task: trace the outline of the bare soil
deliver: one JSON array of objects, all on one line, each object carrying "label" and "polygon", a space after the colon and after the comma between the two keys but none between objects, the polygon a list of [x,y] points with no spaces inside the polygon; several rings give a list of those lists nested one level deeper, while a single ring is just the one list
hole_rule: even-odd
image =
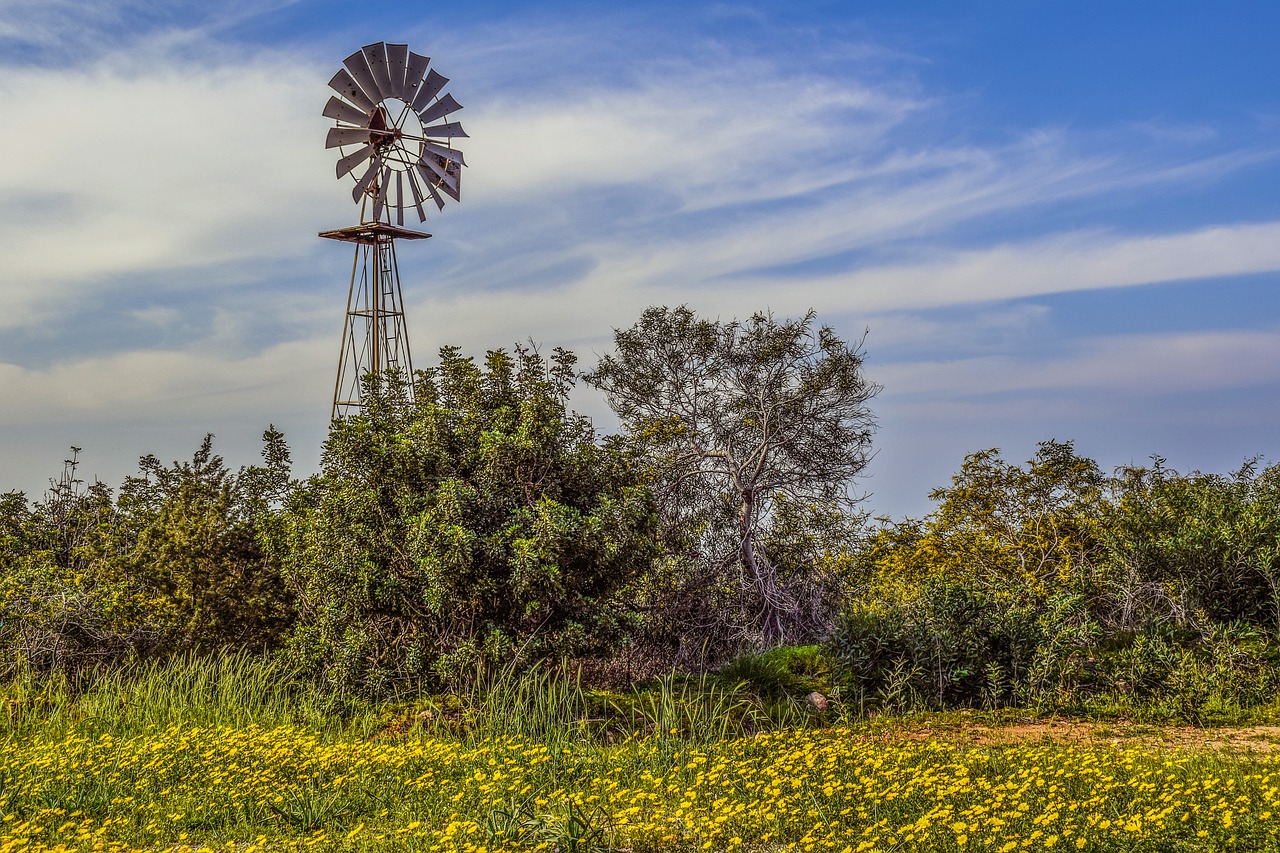
[{"label": "bare soil", "polygon": [[1132,723],[1127,721],[1099,722],[1072,720],[1028,720],[1002,724],[952,722],[939,726],[923,725],[900,733],[913,740],[934,738],[980,746],[1049,742],[1163,745],[1171,748],[1242,751],[1269,753],[1280,751],[1280,726],[1260,726],[1217,728]]}]

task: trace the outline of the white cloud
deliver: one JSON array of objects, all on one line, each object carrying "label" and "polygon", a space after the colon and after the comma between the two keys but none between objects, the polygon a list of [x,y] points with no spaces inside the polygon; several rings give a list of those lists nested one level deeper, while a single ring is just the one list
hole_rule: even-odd
[{"label": "white cloud", "polygon": [[22,118],[23,132],[0,137],[0,197],[7,198],[0,235],[0,252],[6,260],[0,291],[0,326],[21,326],[118,277],[169,269],[175,273],[171,287],[182,288],[183,271],[254,258],[276,258],[308,250],[314,238],[309,225],[337,194],[325,179],[329,160],[314,141],[324,122],[316,116],[315,72],[292,63],[265,60],[211,67],[158,55],[103,60],[86,67],[9,69],[0,79],[0,112]]},{"label": "white cloud", "polygon": [[[467,212],[449,227],[467,224],[473,250],[456,280],[519,291],[532,264],[554,270],[567,261],[593,270],[569,291],[589,292],[576,308],[626,306],[632,313],[657,300],[726,302],[726,311],[747,311],[766,303],[784,310],[849,303],[865,312],[1165,278],[1170,274],[1167,247],[1184,236],[1128,241],[1082,234],[1029,245],[940,254],[931,261],[800,279],[760,271],[937,234],[986,215],[1050,205],[1056,201],[1241,168],[1247,155],[1138,169],[1118,158],[1073,154],[1063,133],[1034,132],[1006,147],[930,146],[901,135],[913,116],[932,107],[931,102],[853,80],[783,75],[761,59],[719,59],[715,67],[667,62],[634,86],[588,85],[474,106],[462,116],[470,130]],[[7,198],[0,244],[8,263],[0,289],[0,327],[21,327],[93,293],[108,294],[139,274],[171,271],[167,288],[207,285],[231,264],[244,266],[316,251],[315,231],[353,216],[341,187],[330,180],[333,156],[320,146],[325,70],[284,54],[204,56],[199,62],[176,59],[167,46],[145,45],[77,67],[11,68],[0,80],[0,109],[45,133],[0,138],[0,197]],[[1196,263],[1176,265],[1186,277],[1271,267],[1264,234],[1231,229],[1197,236]],[[581,199],[611,186],[627,193],[603,209]],[[500,220],[514,210],[528,223],[517,233]],[[547,237],[534,251],[524,242],[531,233]],[[726,280],[754,273],[759,281]],[[539,218],[556,226],[539,232]]]},{"label": "white cloud", "polygon": [[247,358],[218,358],[179,350],[135,351],[63,362],[45,368],[26,368],[12,364],[0,364],[0,398],[22,401],[22,405],[0,408],[0,425],[76,423],[89,416],[98,421],[135,421],[139,418],[202,417],[212,422],[232,411],[238,414],[324,407],[327,383],[315,365],[329,363],[330,347],[318,339],[277,344]]},{"label": "white cloud", "polygon": [[902,396],[922,395],[940,399],[971,399],[994,394],[1091,390],[1118,393],[1130,398],[1197,394],[1234,388],[1262,387],[1280,383],[1280,329],[1269,330],[1131,334],[1076,340],[1067,354],[1049,358],[997,356],[904,362],[879,366],[876,378]]},{"label": "white cloud", "polygon": [[[815,306],[839,310],[898,310],[1030,297],[1046,294],[1268,272],[1280,269],[1280,221],[1216,226],[1179,233],[1158,235],[1122,235],[1093,232],[1075,233],[969,251],[930,252],[934,257],[923,262],[876,266],[852,272],[788,281],[787,290],[808,296]],[[757,294],[777,282],[748,287]]]},{"label": "white cloud", "polygon": [[[885,134],[926,104],[854,82],[803,78],[781,79],[767,63],[740,60],[725,67],[669,66],[637,87],[584,87],[565,100],[562,93],[540,99],[500,99],[473,110],[468,122],[474,139],[467,144],[478,200],[505,200],[516,194],[564,194],[604,185],[628,185],[673,195],[683,211],[793,196],[875,173],[880,167],[856,162],[884,142]],[[823,168],[834,157],[847,163],[835,169]]]},{"label": "white cloud", "polygon": [[[814,277],[780,276],[720,279],[755,259],[762,247],[739,233],[671,248],[626,245],[624,241],[584,248],[599,261],[587,276],[562,287],[533,291],[510,288],[497,297],[492,291],[474,292],[464,287],[431,299],[423,314],[455,318],[450,328],[484,330],[502,340],[524,337],[532,328],[550,339],[580,339],[589,329],[606,336],[605,325],[626,325],[648,305],[688,303],[701,310],[742,317],[766,305],[783,314],[796,314],[813,307],[822,314],[839,314],[869,321],[873,316],[936,307],[1034,297],[1047,294],[1266,272],[1280,269],[1280,222],[1212,227],[1174,235],[1130,236],[1094,233],[1074,234],[968,252],[930,252],[936,257],[923,263],[875,266],[848,273]],[[779,254],[789,257],[806,246],[801,235],[788,245],[789,230],[781,227]],[[495,317],[494,298],[501,298],[502,311]]]}]

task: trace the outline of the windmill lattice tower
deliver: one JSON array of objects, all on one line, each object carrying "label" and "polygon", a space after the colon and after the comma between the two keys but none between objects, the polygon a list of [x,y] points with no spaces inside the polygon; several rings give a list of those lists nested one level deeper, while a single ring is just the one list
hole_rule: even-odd
[{"label": "windmill lattice tower", "polygon": [[396,369],[409,379],[413,371],[395,248],[396,239],[415,240],[430,238],[430,234],[405,228],[405,213],[412,208],[421,223],[426,221],[425,201],[444,209],[443,195],[459,201],[463,153],[451,147],[452,139],[467,137],[460,124],[445,118],[462,108],[449,94],[441,94],[448,79],[429,67],[431,58],[410,52],[407,45],[378,42],[350,55],[328,85],[339,94],[330,98],[322,114],[336,122],[327,134],[326,148],[338,148],[337,178],[354,178],[353,201],[360,205],[360,225],[320,233],[321,237],[356,244],[331,414],[334,419],[364,410],[363,378]]}]

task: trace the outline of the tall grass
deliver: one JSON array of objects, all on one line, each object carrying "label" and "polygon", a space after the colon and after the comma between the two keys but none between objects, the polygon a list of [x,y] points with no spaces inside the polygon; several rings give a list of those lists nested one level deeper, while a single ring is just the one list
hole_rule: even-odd
[{"label": "tall grass", "polygon": [[480,670],[463,696],[469,718],[468,735],[480,739],[507,737],[553,742],[580,736],[591,720],[588,700],[577,673],[562,667],[537,666],[519,673],[508,667],[495,672]]},{"label": "tall grass", "polygon": [[629,710],[631,725],[664,741],[712,742],[771,728],[771,722],[759,699],[744,691],[741,684],[728,684],[705,674],[692,678],[673,673],[660,679],[654,689],[634,692],[628,705],[619,711]]},{"label": "tall grass", "polygon": [[662,741],[708,743],[776,728],[804,725],[811,715],[796,701],[764,698],[746,683],[705,675],[691,677],[673,673],[629,692],[607,694],[584,689],[577,672],[567,665],[477,671],[466,688],[455,695],[376,705],[342,702],[318,692],[312,683],[278,658],[242,652],[229,652],[203,656],[187,655],[97,672],[77,686],[58,673],[43,676],[25,672],[0,688],[0,743],[37,735],[57,739],[72,731],[126,735],[174,726],[236,729],[301,724],[318,731],[369,736],[381,729],[416,730],[440,739],[475,742],[502,737],[553,744],[579,740],[614,740],[632,735],[654,735]]},{"label": "tall grass", "polygon": [[581,739],[610,740],[629,735],[652,735],[664,742],[709,743],[782,727],[804,725],[810,716],[798,702],[765,701],[740,681],[728,681],[711,675],[687,676],[673,672],[653,683],[635,687],[629,693],[601,694],[583,689],[578,674],[563,665],[559,667],[536,667],[518,673],[506,670],[494,675],[477,678],[465,696],[468,736],[478,739],[509,736],[549,743]]},{"label": "tall grass", "polygon": [[60,673],[46,675],[23,673],[0,689],[4,709],[0,717],[0,738],[11,740],[39,732],[58,737],[73,729],[121,734],[174,725],[217,727],[271,726],[286,723],[323,724],[328,715],[321,699],[279,659],[242,652],[229,652],[203,656],[185,655],[165,661],[149,661],[95,673],[80,691]]}]

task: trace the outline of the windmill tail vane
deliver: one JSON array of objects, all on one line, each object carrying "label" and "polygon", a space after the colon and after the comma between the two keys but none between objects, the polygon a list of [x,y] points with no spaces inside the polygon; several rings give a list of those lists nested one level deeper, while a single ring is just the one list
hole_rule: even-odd
[{"label": "windmill tail vane", "polygon": [[407,45],[377,42],[351,54],[328,83],[333,92],[322,113],[335,122],[326,135],[326,149],[338,149],[336,178],[353,180],[352,198],[360,207],[360,225],[323,232],[319,236],[356,244],[331,417],[335,419],[364,411],[363,380],[368,373],[378,376],[391,369],[413,374],[394,241],[398,239],[425,239],[432,235],[405,228],[406,212],[413,211],[421,222],[426,222],[428,201],[443,211],[446,197],[460,202],[462,168],[467,165],[454,140],[468,137],[460,123],[449,118],[463,107],[444,89],[449,79],[430,67],[431,58],[410,51]]}]

